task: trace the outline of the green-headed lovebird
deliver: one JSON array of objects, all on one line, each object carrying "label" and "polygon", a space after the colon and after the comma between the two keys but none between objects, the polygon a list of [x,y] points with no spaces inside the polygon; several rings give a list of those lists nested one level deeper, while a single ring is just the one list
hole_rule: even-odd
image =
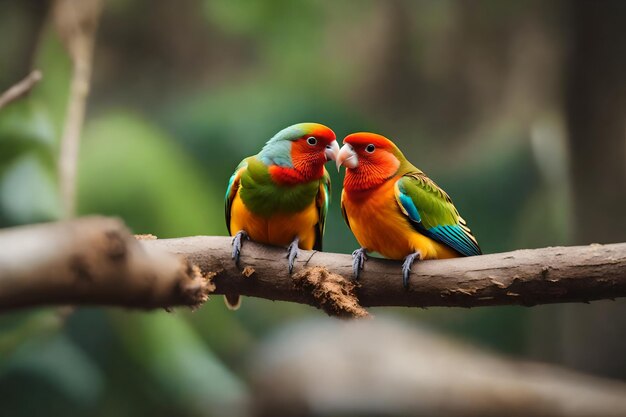
[{"label": "green-headed lovebird", "polygon": [[[233,239],[232,257],[238,263],[243,238],[266,244],[288,247],[288,269],[291,274],[298,249],[321,250],[324,230],[330,195],[330,177],[323,165],[329,160],[335,160],[339,149],[334,132],[326,126],[315,123],[299,123],[283,129],[270,139],[258,154],[244,159],[237,167],[228,184],[225,199],[225,216],[228,230]],[[237,308],[239,304],[239,295],[225,295],[226,304],[231,308]]]},{"label": "green-headed lovebird", "polygon": [[341,204],[344,219],[362,247],[353,252],[353,271],[356,279],[363,267],[367,251],[375,251],[390,259],[403,260],[403,285],[407,288],[411,267],[415,259],[436,259],[480,255],[481,251],[474,236],[446,193],[420,170],[410,163],[392,141],[378,134],[362,132],[348,135],[336,159],[337,169],[342,165],[346,167]]}]

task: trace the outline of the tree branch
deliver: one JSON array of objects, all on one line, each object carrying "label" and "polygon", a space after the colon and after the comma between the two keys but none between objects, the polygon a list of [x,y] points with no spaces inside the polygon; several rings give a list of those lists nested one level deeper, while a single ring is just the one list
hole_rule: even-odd
[{"label": "tree branch", "polygon": [[154,247],[142,246],[119,220],[92,217],[72,221],[14,228],[0,231],[0,311],[44,305],[107,305],[140,308],[144,309],[182,305],[194,307],[205,301],[213,287],[210,281],[202,277],[199,270],[180,257],[165,253]]},{"label": "tree branch", "polygon": [[[322,417],[339,415],[362,416],[383,415],[387,416],[542,417],[626,417],[626,383],[587,375],[552,365],[517,360],[471,346],[449,337],[439,335],[421,326],[419,321],[390,320],[382,316],[374,320],[340,323],[336,321],[300,320],[297,325],[264,340],[253,356],[251,369],[248,373],[252,382],[253,401],[251,407],[257,416],[272,416],[289,415]],[[376,413],[382,404],[385,412]]]},{"label": "tree branch", "polygon": [[31,73],[19,82],[11,87],[0,95],[0,109],[19,98],[26,94],[42,79],[42,75],[41,71],[37,70],[33,70]]},{"label": "tree branch", "polygon": [[[467,307],[503,305],[526,305],[568,302],[585,302],[626,296],[626,243],[570,247],[555,247],[435,261],[424,261],[414,264],[408,290],[403,289],[400,262],[369,258],[355,292],[361,306],[393,306],[426,307],[430,306]],[[235,293],[275,300],[289,301],[320,306],[320,299],[312,297],[311,293],[294,284],[294,278],[288,275],[284,249],[259,245],[249,241],[244,242],[240,264],[243,269],[235,267],[230,255],[231,250],[230,237],[197,237],[145,241],[144,245],[183,255],[204,272],[218,272],[214,279],[217,294]],[[322,267],[344,277],[352,277],[352,260],[350,255],[305,251],[300,251],[295,269],[297,277],[307,276],[303,268]]]},{"label": "tree branch", "polygon": [[458,259],[419,262],[414,265],[408,290],[402,287],[400,263],[372,258],[368,261],[357,286],[352,280],[351,255],[305,251],[300,251],[293,276],[288,274],[285,249],[260,245],[250,241],[244,242],[240,268],[236,267],[231,257],[231,238],[202,236],[172,239],[137,241],[118,220],[103,218],[86,218],[73,221],[8,229],[0,233],[0,310],[53,304],[106,305],[147,308],[181,305],[196,306],[205,300],[211,291],[217,294],[231,293],[314,305],[333,315],[360,317],[368,315],[362,307],[381,306],[426,307],[430,306],[467,307],[498,305],[528,305],[567,302],[585,302],[626,296],[626,243],[526,250]]}]

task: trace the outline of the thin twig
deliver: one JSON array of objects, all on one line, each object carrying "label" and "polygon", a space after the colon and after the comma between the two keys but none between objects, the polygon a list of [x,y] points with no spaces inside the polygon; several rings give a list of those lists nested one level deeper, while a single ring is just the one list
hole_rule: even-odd
[{"label": "thin twig", "polygon": [[89,93],[95,37],[98,21],[102,8],[102,0],[83,0],[79,2],[71,0],[56,0],[53,9],[54,20],[58,31],[72,60],[73,65],[68,104],[59,157],[59,175],[64,218],[72,218],[75,213],[76,174],[81,132],[84,120],[87,98]]},{"label": "thin twig", "polygon": [[19,82],[11,87],[3,93],[0,97],[0,109],[1,109],[10,103],[18,99],[26,94],[42,79],[42,75],[41,70],[34,70],[27,76]]}]

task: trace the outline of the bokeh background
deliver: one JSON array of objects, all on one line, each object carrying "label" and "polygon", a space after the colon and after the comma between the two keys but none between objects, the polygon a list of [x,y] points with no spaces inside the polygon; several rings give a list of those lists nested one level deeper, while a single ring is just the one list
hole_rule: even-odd
[{"label": "bokeh background", "polygon": [[[388,1],[250,0],[107,0],[99,23],[92,84],[79,159],[78,212],[82,215],[97,213],[122,217],[135,233],[150,233],[162,238],[204,234],[225,235],[223,196],[228,178],[240,159],[255,153],[276,131],[295,122],[314,121],[330,125],[340,136],[367,129],[393,138],[410,160],[449,192],[487,253],[534,247],[626,241],[626,1],[392,0]],[[214,297],[198,311],[141,313],[110,309],[44,310],[0,315],[0,414],[15,416],[48,415],[86,416],[190,416],[221,415],[252,392],[249,368],[263,359],[258,347],[286,326],[306,329],[313,320],[334,320],[307,306],[250,299],[235,313],[226,310],[220,297]],[[56,166],[72,66],[50,16],[50,2],[34,0],[0,0],[0,90],[4,90],[37,67],[45,77],[28,96],[0,110],[0,227],[58,220],[61,210]],[[454,309],[373,309],[373,313],[415,328],[428,327],[459,341],[515,357],[554,363],[605,377],[626,379],[626,304],[619,300],[580,305]],[[325,243],[327,251],[349,253],[357,246],[338,210],[341,175],[331,172],[334,187]]]}]

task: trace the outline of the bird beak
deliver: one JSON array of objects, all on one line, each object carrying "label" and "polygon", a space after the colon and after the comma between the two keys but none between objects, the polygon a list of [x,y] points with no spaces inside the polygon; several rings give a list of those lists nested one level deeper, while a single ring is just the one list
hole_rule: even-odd
[{"label": "bird beak", "polygon": [[358,157],[354,150],[352,146],[346,143],[340,150],[337,156],[336,160],[336,164],[338,171],[343,164],[347,168],[352,169],[357,167],[358,163]]},{"label": "bird beak", "polygon": [[330,144],[326,146],[325,152],[326,160],[331,160],[335,161],[340,150],[339,146],[336,140],[333,140]]}]

